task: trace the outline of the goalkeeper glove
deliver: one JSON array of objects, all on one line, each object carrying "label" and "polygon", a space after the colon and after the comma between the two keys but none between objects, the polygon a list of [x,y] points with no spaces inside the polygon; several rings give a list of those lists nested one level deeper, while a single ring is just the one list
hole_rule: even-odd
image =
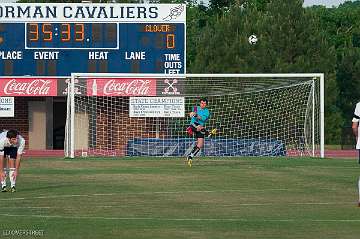
[{"label": "goalkeeper glove", "polygon": [[192,136],[193,135],[193,131],[191,126],[189,126],[186,130],[189,135]]}]

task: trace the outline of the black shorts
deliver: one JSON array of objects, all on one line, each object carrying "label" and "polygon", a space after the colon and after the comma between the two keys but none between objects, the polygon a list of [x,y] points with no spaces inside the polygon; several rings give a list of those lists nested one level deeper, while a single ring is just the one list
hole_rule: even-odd
[{"label": "black shorts", "polygon": [[10,159],[16,159],[17,157],[17,149],[19,148],[15,147],[4,147],[4,156],[6,159],[6,156],[9,156]]},{"label": "black shorts", "polygon": [[205,138],[206,132],[205,128],[204,127],[201,131],[197,131],[196,127],[192,125],[189,126],[192,128],[192,129],[194,133],[194,137],[197,138]]}]

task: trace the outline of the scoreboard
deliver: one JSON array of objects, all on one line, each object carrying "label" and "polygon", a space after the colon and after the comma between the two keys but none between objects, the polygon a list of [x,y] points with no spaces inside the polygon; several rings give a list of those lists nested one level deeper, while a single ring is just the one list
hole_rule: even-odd
[{"label": "scoreboard", "polygon": [[72,72],[95,73],[145,73],[182,74],[186,73],[185,59],[186,39],[186,8],[184,4],[107,4],[39,3],[5,3],[0,6],[0,76],[69,76]]}]

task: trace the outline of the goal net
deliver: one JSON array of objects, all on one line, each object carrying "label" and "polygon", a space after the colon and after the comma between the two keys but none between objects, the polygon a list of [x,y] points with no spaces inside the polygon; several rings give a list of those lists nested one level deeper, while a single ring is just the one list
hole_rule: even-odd
[{"label": "goal net", "polygon": [[65,153],[66,157],[89,156],[181,156],[188,155],[196,140],[186,132],[190,122],[189,112],[199,104],[199,98],[204,97],[208,99],[208,106],[211,116],[206,125],[206,130],[217,129],[216,134],[205,139],[205,144],[200,154],[204,156],[303,156],[324,157],[323,96],[323,74],[193,74],[165,76],[161,75],[88,74],[73,74],[68,89],[68,103],[65,145]]}]

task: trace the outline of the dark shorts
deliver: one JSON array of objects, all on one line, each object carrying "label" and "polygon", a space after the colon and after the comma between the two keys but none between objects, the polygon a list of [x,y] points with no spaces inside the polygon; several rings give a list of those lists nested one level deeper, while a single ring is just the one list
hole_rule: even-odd
[{"label": "dark shorts", "polygon": [[192,125],[188,126],[191,127],[192,130],[195,138],[205,138],[206,132],[205,128],[202,129],[204,130],[198,131],[197,131],[196,127]]},{"label": "dark shorts", "polygon": [[16,159],[17,157],[17,149],[19,148],[15,147],[4,147],[4,156],[6,159],[6,156],[9,156],[10,159]]}]

